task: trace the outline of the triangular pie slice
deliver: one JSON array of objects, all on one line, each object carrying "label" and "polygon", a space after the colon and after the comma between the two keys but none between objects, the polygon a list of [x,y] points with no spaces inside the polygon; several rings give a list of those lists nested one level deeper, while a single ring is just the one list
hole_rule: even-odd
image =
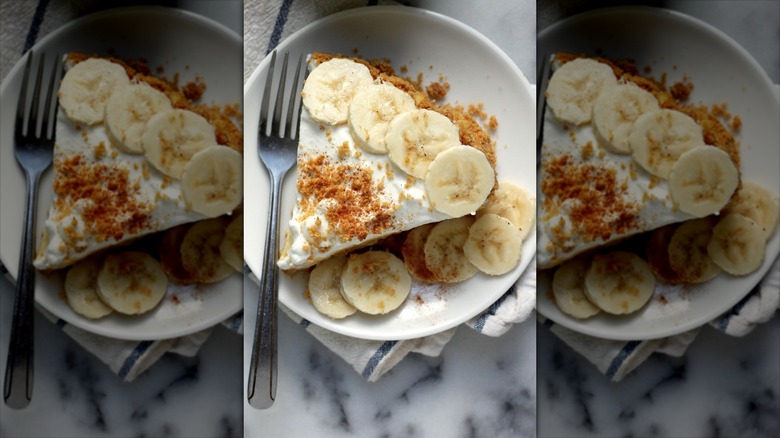
[{"label": "triangular pie slice", "polygon": [[[474,213],[483,203],[495,185],[495,147],[489,136],[472,116],[461,108],[437,103],[420,86],[397,76],[387,61],[372,61],[314,52],[308,59],[309,74],[304,85],[297,160],[296,201],[278,263],[280,269],[293,271],[310,267],[335,255],[368,245],[383,238],[427,224]],[[489,182],[486,190],[462,191],[464,203],[460,203],[455,193],[431,195],[433,181],[426,174],[430,161],[460,145],[467,145],[478,151],[489,172],[482,168],[476,172]],[[449,195],[452,202],[437,202]],[[365,97],[374,91],[375,97]]]},{"label": "triangular pie slice", "polygon": [[[537,263],[540,268],[553,267],[584,252],[616,242],[633,235],[691,219],[717,213],[731,197],[739,182],[739,147],[732,135],[709,108],[682,103],[690,91],[690,85],[682,83],[669,87],[642,76],[633,63],[559,53],[552,56],[553,74],[546,92],[547,110],[544,117],[539,180],[539,217]],[[728,160],[729,178],[714,173],[715,167],[704,167],[698,176],[710,182],[712,190],[720,190],[718,206],[697,210],[691,207],[700,202],[684,198],[684,184],[677,180],[683,173],[694,181],[692,166],[684,167],[681,155],[697,147],[704,147],[707,154],[718,148]],[[674,177],[672,169],[676,163],[679,169]]]},{"label": "triangular pie slice", "polygon": [[[101,250],[126,244],[140,237],[184,224],[232,213],[242,200],[241,153],[243,135],[232,119],[237,115],[237,107],[195,104],[203,89],[202,84],[189,83],[181,87],[153,75],[146,63],[72,53],[65,56],[66,73],[60,87],[53,163],[54,179],[54,194],[34,263],[35,267],[42,270],[62,268]],[[209,187],[215,181],[229,184],[226,188]],[[204,162],[219,163],[220,169]],[[151,127],[152,120],[157,120],[157,127]]]}]

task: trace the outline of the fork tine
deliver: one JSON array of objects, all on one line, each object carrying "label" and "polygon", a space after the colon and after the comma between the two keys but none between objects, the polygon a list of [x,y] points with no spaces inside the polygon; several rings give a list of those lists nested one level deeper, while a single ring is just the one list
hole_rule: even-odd
[{"label": "fork tine", "polygon": [[52,101],[54,101],[54,108],[53,113],[56,115],[58,104],[58,99],[56,99],[56,91],[58,88],[58,73],[60,70],[61,63],[56,61],[61,58],[59,56],[55,56],[55,60],[52,67],[51,75],[49,81],[49,85],[46,97],[42,123],[41,128],[41,137],[52,141],[54,134],[54,126],[56,122],[56,116],[52,115]]},{"label": "fork tine", "polygon": [[[42,54],[39,59],[37,72],[33,94],[29,120],[27,131],[28,135],[37,135],[38,131],[38,125],[40,101],[40,91],[42,87],[43,73],[45,62],[45,54]],[[41,127],[41,131],[45,128]]]},{"label": "fork tine", "polygon": [[297,130],[299,111],[295,110],[296,103],[301,101],[300,91],[298,88],[298,84],[304,56],[300,55],[298,63],[295,72],[293,84],[291,90],[290,99],[288,109],[287,122],[290,126],[289,132],[291,139],[296,139],[298,134]]},{"label": "fork tine", "polygon": [[274,109],[273,126],[273,130],[277,132],[279,137],[281,138],[285,137],[285,133],[284,129],[289,128],[286,126],[282,127],[282,118],[281,118],[285,93],[285,90],[289,52],[285,52],[282,65],[282,68],[279,79],[279,86],[277,94],[277,97]]},{"label": "fork tine", "polygon": [[17,104],[17,108],[15,122],[15,129],[16,135],[23,135],[23,129],[26,110],[27,90],[29,79],[32,62],[33,51],[31,49],[28,53],[23,76],[23,80]]},{"label": "fork tine", "polygon": [[271,55],[271,60],[269,66],[261,105],[260,122],[260,134],[265,135],[267,130],[270,99],[270,96],[272,88],[276,57],[276,51],[274,50]]}]

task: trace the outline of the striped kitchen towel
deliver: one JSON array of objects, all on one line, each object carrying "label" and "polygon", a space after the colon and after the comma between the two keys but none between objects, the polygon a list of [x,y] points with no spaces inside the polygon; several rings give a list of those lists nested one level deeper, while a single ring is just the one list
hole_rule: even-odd
[{"label": "striped kitchen towel", "polygon": [[[576,332],[559,325],[538,314],[538,321],[573,349],[591,362],[612,381],[618,382],[639,366],[654,353],[665,354],[678,357],[683,355],[689,346],[695,339],[701,328],[699,328],[674,336],[659,339],[640,341],[616,341],[597,338]],[[730,336],[744,336],[759,324],[768,321],[780,308],[780,258],[778,258],[762,280],[750,293],[731,309],[709,323],[709,325]]]},{"label": "striped kitchen towel", "polygon": [[[130,382],[155,363],[166,353],[171,353],[189,357],[195,356],[204,342],[208,339],[213,327],[185,336],[171,339],[138,341],[116,339],[92,333],[77,327],[54,315],[39,306],[38,310],[50,321],[61,329],[86,350],[95,356],[104,363],[125,382]],[[243,311],[220,323],[231,332],[243,334]],[[8,281],[10,285],[9,289],[13,290],[15,281],[5,267],[0,264],[0,274],[4,277],[1,281]]]},{"label": "striped kitchen towel", "polygon": [[[438,356],[457,330],[457,327],[427,337],[404,340],[387,340],[379,341],[358,339],[336,333],[313,324],[282,305],[280,305],[288,316],[328,348],[346,361],[364,378],[369,381],[375,381],[391,369],[410,353],[417,353],[429,356]],[[499,336],[505,333],[514,325],[527,319],[535,308],[536,270],[534,259],[511,289],[485,311],[465,323],[465,325],[487,336]],[[257,278],[250,274],[253,281],[257,282]]]}]

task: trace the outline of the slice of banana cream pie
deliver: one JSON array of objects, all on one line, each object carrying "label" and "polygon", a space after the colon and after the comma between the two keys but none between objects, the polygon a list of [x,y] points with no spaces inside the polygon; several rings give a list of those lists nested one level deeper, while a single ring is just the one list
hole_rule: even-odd
[{"label": "slice of banana cream pie", "polygon": [[[495,168],[495,145],[482,125],[464,108],[436,102],[446,91],[446,83],[426,88],[396,75],[387,61],[373,61],[314,52],[308,60],[309,73],[303,88],[297,167],[296,201],[278,263],[280,269],[294,271],[312,267],[308,292],[316,309],[333,318],[342,318],[358,311],[370,314],[384,314],[402,305],[409,293],[413,281],[442,283],[466,280],[481,270],[499,276],[518,265],[523,240],[533,223],[534,197],[515,185],[498,183]],[[489,239],[491,229],[507,239]],[[466,245],[473,228],[472,245]]]},{"label": "slice of banana cream pie", "polygon": [[[243,186],[242,132],[233,120],[239,115],[236,105],[214,106],[195,103],[204,90],[204,84],[190,83],[180,87],[174,82],[153,75],[145,62],[71,53],[64,59],[66,71],[58,92],[59,103],[53,161],[54,167],[53,197],[33,265],[43,271],[77,265],[66,274],[65,290],[68,300],[76,312],[90,318],[102,317],[113,309],[123,313],[142,313],[154,307],[165,293],[168,280],[186,283],[205,283],[217,281],[242,268],[240,230],[226,237],[228,224],[239,228],[234,212],[240,210]],[[154,244],[160,251],[132,248],[141,237],[170,229],[181,231],[164,239],[161,234]],[[197,222],[212,225],[204,231],[199,227],[183,225]]]}]

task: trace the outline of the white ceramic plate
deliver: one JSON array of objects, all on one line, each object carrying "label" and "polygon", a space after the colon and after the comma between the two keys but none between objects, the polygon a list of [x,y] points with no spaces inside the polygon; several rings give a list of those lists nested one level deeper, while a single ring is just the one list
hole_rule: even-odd
[{"label": "white ceramic plate", "polygon": [[[754,59],[734,41],[714,27],[679,13],[663,10],[639,7],[600,10],[572,17],[543,30],[538,37],[538,58],[557,51],[596,54],[602,54],[608,57],[634,59],[640,67],[651,66],[651,76],[660,77],[662,72],[667,72],[667,83],[672,84],[686,75],[696,84],[689,101],[713,104],[727,102],[729,111],[742,117],[743,125],[737,138],[742,142],[742,178],[760,183],[776,193],[780,184],[777,165],[780,160],[780,133],[777,128],[780,110],[771,81]],[[599,316],[582,321],[564,315],[548,297],[550,275],[539,275],[537,311],[559,324],[582,333],[608,339],[629,340],[653,339],[673,335],[704,325],[736,304],[759,282],[777,256],[780,245],[780,233],[776,232],[768,243],[764,263],[758,271],[743,277],[734,277],[724,274],[709,282],[696,286],[658,288],[655,299],[641,311],[630,316],[620,317]],[[661,294],[669,302],[662,305]]]},{"label": "white ceramic plate", "polygon": [[[180,10],[151,7],[114,9],[81,18],[69,23],[40,40],[33,49],[37,52],[53,55],[76,51],[91,53],[115,54],[121,57],[146,59],[152,67],[164,67],[163,75],[170,78],[178,71],[181,83],[194,79],[197,74],[208,86],[201,101],[211,103],[241,103],[243,45],[241,38],[223,26],[205,18]],[[62,276],[46,276],[38,274],[36,278],[36,301],[45,309],[69,323],[94,333],[121,339],[142,340],[164,339],[185,335],[214,325],[242,309],[242,277],[236,274],[215,286],[170,290],[168,296],[156,310],[139,317],[111,316],[94,321],[80,317],[71,310],[61,296]],[[0,255],[2,262],[14,277],[17,273],[24,203],[24,177],[13,156],[13,121],[24,64],[20,61],[4,80],[0,89],[2,108],[0,143],[1,171],[0,202],[1,236]],[[37,229],[42,229],[52,195],[53,173],[51,169],[41,181],[37,211]]]},{"label": "white ceramic plate", "polygon": [[[312,23],[289,37],[279,45],[278,52],[290,51],[291,59],[315,51],[352,54],[354,49],[365,58],[389,58],[396,69],[403,65],[408,67],[407,75],[414,77],[421,71],[426,84],[444,75],[451,86],[447,101],[455,103],[484,103],[485,111],[496,116],[500,125],[495,134],[499,178],[514,181],[530,191],[535,192],[534,94],[531,86],[519,70],[503,52],[483,36],[461,23],[438,14],[406,7],[369,7],[340,13]],[[414,287],[410,299],[398,310],[383,316],[356,315],[337,321],[320,315],[304,296],[307,275],[282,275],[280,281],[280,302],[304,318],[332,331],[358,338],[384,340],[415,338],[439,332],[459,324],[485,310],[512,286],[531,260],[535,251],[535,234],[531,234],[525,244],[519,267],[504,276],[490,278],[480,274],[464,283],[442,287]],[[253,73],[245,86],[245,260],[254,273],[261,272],[263,247],[268,214],[269,180],[256,152],[259,107],[269,59],[265,58]],[[284,183],[281,213],[282,228],[286,227],[294,202],[296,173],[291,170]],[[417,295],[424,304],[415,301]]]}]

